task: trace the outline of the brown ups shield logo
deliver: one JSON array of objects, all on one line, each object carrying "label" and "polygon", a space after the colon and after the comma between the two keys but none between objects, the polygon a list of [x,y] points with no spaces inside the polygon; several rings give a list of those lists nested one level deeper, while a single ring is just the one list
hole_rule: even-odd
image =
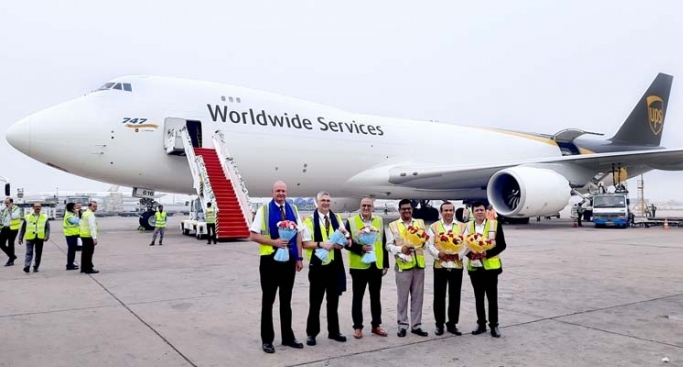
[{"label": "brown ups shield logo", "polygon": [[654,135],[658,135],[662,131],[663,125],[664,116],[663,109],[663,101],[660,97],[655,95],[651,95],[646,98],[646,100],[648,111],[648,122],[651,129]]}]

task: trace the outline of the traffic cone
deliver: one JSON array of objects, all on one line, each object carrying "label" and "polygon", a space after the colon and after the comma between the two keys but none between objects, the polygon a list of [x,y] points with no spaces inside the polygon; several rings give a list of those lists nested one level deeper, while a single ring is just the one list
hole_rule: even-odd
[{"label": "traffic cone", "polygon": [[663,229],[667,230],[669,229],[668,218],[665,218],[664,225],[663,224]]}]

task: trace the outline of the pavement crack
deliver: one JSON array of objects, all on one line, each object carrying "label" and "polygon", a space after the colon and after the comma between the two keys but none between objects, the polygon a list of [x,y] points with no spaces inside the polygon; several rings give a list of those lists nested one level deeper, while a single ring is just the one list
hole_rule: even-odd
[{"label": "pavement crack", "polygon": [[159,332],[136,313],[115,295],[105,286],[94,277],[90,277],[105,291],[109,294],[122,306],[127,310],[144,325],[146,326],[161,339],[170,347],[192,366],[197,367],[197,365],[184,354]]}]

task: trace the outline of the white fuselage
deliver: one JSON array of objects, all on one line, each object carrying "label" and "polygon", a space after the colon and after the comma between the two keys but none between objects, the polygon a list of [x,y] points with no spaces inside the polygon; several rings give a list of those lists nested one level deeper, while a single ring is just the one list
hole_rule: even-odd
[{"label": "white fuselage", "polygon": [[270,196],[273,182],[280,179],[287,182],[289,196],[312,196],[322,189],[337,197],[356,197],[368,195],[392,199],[462,199],[472,195],[462,190],[484,185],[488,182],[452,182],[453,189],[427,192],[391,184],[388,179],[368,185],[357,175],[377,167],[414,163],[427,165],[458,164],[469,166],[507,161],[562,156],[557,146],[544,141],[493,130],[425,121],[408,120],[356,114],[301,100],[250,89],[214,83],[169,78],[143,77],[122,77],[113,81],[130,83],[133,91],[113,90],[96,91],[76,99],[31,115],[10,128],[7,135],[13,146],[36,160],[79,176],[113,184],[171,192],[193,194],[193,180],[185,157],[168,155],[164,148],[167,117],[201,121],[203,147],[213,147],[212,136],[216,130],[222,130],[227,138],[227,147],[234,158],[252,196]]}]

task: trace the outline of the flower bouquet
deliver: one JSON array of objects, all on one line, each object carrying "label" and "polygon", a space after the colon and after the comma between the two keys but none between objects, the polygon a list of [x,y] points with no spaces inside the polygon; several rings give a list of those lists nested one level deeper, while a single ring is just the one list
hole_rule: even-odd
[{"label": "flower bouquet", "polygon": [[[403,246],[409,247],[415,250],[422,248],[425,243],[429,238],[429,236],[425,230],[417,227],[409,226],[406,231],[404,238],[404,242]],[[413,255],[399,254],[399,258],[405,262],[413,262]]]},{"label": "flower bouquet", "polygon": [[[345,234],[338,229],[328,238],[327,242],[334,245],[338,245],[345,246],[348,241]],[[324,263],[328,262],[329,256],[329,250],[322,248],[318,248],[315,252],[316,257],[317,257]]]},{"label": "flower bouquet", "polygon": [[[435,239],[436,248],[441,252],[455,259],[455,260],[462,259],[468,250],[467,246],[465,245],[465,241],[462,235],[456,235],[450,230],[446,233],[441,232]],[[444,268],[456,268],[456,262],[450,259],[445,261],[441,261],[441,266]]]},{"label": "flower bouquet", "polygon": [[[297,226],[296,222],[285,220],[286,221],[281,221],[276,224],[278,229],[279,238],[284,240],[289,241],[297,235]],[[285,262],[289,261],[289,245],[284,248],[278,248],[275,255],[274,260],[281,262]]]},{"label": "flower bouquet", "polygon": [[492,240],[483,238],[485,237],[478,233],[473,233],[468,235],[465,239],[467,246],[472,253],[470,263],[472,267],[483,267],[481,260],[485,258],[485,252],[495,247],[495,245]]},{"label": "flower bouquet", "polygon": [[377,240],[379,230],[373,226],[366,226],[360,229],[359,234],[360,243],[371,246],[371,250],[363,255],[361,261],[366,264],[370,264],[377,261],[377,258],[375,252],[374,244]]}]

